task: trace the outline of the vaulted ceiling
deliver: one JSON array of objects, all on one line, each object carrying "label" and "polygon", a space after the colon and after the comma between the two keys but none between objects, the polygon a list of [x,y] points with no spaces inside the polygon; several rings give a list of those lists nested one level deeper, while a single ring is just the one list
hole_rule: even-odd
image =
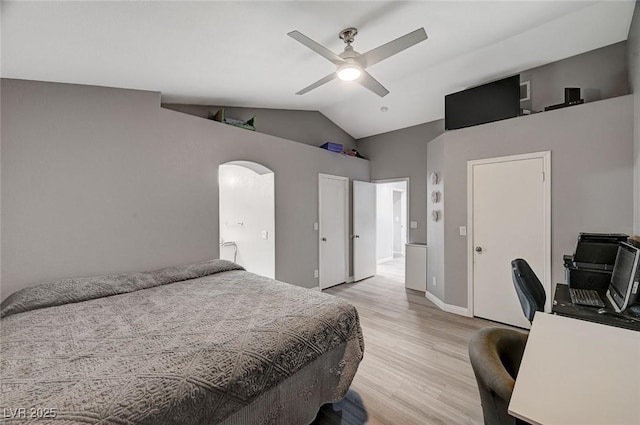
[{"label": "vaulted ceiling", "polygon": [[[357,139],[441,118],[444,114],[443,95],[627,39],[635,0],[614,1],[413,1],[345,1],[323,2],[302,1],[166,2],[157,1],[93,2],[2,2],[1,77],[120,87],[162,92],[163,102],[311,110],[318,110]],[[286,35],[296,29],[339,54],[344,46],[337,33],[350,25],[359,29],[353,47],[362,53],[423,26],[429,39],[367,69],[391,93],[382,99],[357,84],[335,80],[302,96],[293,94],[336,69],[334,65]]]}]

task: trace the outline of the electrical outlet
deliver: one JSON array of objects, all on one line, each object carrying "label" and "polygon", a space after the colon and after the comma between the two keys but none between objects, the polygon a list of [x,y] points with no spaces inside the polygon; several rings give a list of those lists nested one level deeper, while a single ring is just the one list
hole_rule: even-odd
[{"label": "electrical outlet", "polygon": [[418,224],[417,221],[410,221],[410,228],[414,229],[418,228]]},{"label": "electrical outlet", "polygon": [[314,270],[314,278],[319,278],[319,272],[316,268],[316,270]]},{"label": "electrical outlet", "polygon": [[435,288],[437,285],[437,281],[436,276],[433,276],[432,279],[432,283]]}]

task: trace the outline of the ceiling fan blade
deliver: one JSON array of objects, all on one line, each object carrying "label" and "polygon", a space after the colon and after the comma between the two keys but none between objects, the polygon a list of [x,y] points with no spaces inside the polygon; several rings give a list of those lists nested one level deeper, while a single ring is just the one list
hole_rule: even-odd
[{"label": "ceiling fan blade", "polygon": [[345,61],[342,58],[328,49],[296,30],[291,32],[287,34],[294,39],[322,56],[331,62],[337,65],[341,64]]},{"label": "ceiling fan blade", "polygon": [[383,86],[367,72],[363,70],[360,78],[356,81],[364,87],[368,89],[381,97],[385,96],[390,92]]},{"label": "ceiling fan blade", "polygon": [[358,60],[361,61],[363,67],[367,67],[375,64],[408,48],[427,39],[428,37],[423,27],[385,44],[371,50],[359,56]]},{"label": "ceiling fan blade", "polygon": [[332,72],[332,73],[319,80],[314,83],[295,93],[297,95],[301,95],[306,93],[336,78],[336,72]]}]

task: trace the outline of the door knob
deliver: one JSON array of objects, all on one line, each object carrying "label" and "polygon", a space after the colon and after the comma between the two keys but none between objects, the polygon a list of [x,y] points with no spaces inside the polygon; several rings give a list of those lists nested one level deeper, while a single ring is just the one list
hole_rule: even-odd
[{"label": "door knob", "polygon": [[322,237],[321,239],[324,243],[325,242],[327,241],[326,237]]},{"label": "door knob", "polygon": [[475,249],[475,251],[478,253],[482,253],[483,250],[482,247],[478,246]]},{"label": "door knob", "polygon": [[355,238],[359,238],[359,235],[354,235]]}]

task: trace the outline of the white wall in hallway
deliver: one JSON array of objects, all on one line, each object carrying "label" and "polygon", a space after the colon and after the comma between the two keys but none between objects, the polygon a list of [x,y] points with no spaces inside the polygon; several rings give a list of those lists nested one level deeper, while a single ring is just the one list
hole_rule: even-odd
[{"label": "white wall in hallway", "polygon": [[[393,196],[394,190],[404,190],[406,194],[406,180],[396,182],[376,183],[376,193],[377,213],[376,220],[377,226],[376,230],[377,260],[383,260],[393,257],[394,245],[394,234],[393,230],[394,210],[394,198]],[[406,216],[406,205],[402,210]],[[406,204],[406,196],[405,194],[404,201]],[[406,237],[401,239],[406,242]],[[404,230],[406,233],[406,222]]]},{"label": "white wall in hallway", "polygon": [[376,234],[377,252],[377,260],[387,259],[393,257],[393,235],[391,223],[393,214],[392,191],[391,187],[385,184],[378,184],[376,187],[376,194],[377,212],[376,216],[377,228]]},{"label": "white wall in hallway", "polygon": [[394,189],[392,194],[393,200],[393,249],[394,253],[399,253],[402,249],[402,244],[400,216],[402,215],[401,201],[401,196],[402,192],[395,190]]}]

